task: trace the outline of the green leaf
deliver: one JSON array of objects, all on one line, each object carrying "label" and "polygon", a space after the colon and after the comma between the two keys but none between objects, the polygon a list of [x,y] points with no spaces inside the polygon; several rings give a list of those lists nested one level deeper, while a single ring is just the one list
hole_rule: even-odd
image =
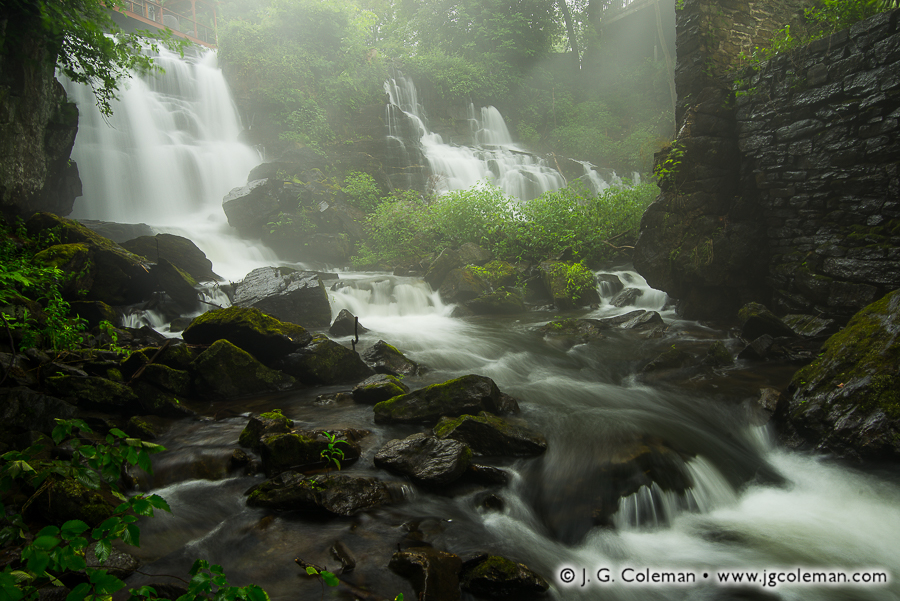
[{"label": "green leaf", "polygon": [[318,570],[315,568],[311,566],[306,566],[306,571],[308,575],[312,575],[314,576],[319,574]]},{"label": "green leaf", "polygon": [[161,509],[171,514],[171,510],[165,499],[155,494],[148,496],[147,499],[151,504],[154,508]]},{"label": "green leaf", "polygon": [[64,540],[70,541],[81,534],[88,530],[89,526],[84,522],[80,520],[69,520],[63,524],[61,531],[61,535]]},{"label": "green leaf", "polygon": [[141,497],[135,497],[131,499],[131,507],[136,514],[146,516],[153,516],[153,506],[149,500]]},{"label": "green leaf", "polygon": [[250,601],[270,601],[268,594],[260,587],[256,585],[249,585],[245,588],[246,598]]},{"label": "green leaf", "polygon": [[66,601],[82,601],[91,591],[91,586],[86,583],[81,583],[76,586],[66,597]]},{"label": "green leaf", "polygon": [[112,428],[111,430],[110,428],[109,434],[121,439],[127,439],[128,437],[126,433],[125,433],[121,430],[116,428]]},{"label": "green leaf", "polygon": [[50,557],[48,553],[39,551],[33,547],[31,547],[35,550],[27,562],[27,569],[31,572],[37,575],[43,575],[50,563]]},{"label": "green leaf", "polygon": [[332,587],[338,586],[340,582],[336,575],[328,571],[323,570],[321,573],[323,580],[327,586]]},{"label": "green leaf", "polygon": [[60,539],[55,536],[38,536],[31,545],[34,547],[45,551],[49,551],[61,543]]},{"label": "green leaf", "polygon": [[100,565],[104,564],[109,557],[111,553],[111,542],[107,539],[103,539],[98,541],[95,547],[94,551],[100,564]]},{"label": "green leaf", "polygon": [[140,547],[140,530],[138,526],[134,524],[129,524],[126,528],[122,535],[122,539],[125,543],[136,547]]}]

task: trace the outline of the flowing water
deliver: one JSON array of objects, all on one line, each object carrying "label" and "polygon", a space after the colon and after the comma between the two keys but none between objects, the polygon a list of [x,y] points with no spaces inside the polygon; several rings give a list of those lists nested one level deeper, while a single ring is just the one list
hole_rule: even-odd
[{"label": "flowing water", "polygon": [[[143,521],[140,555],[146,574],[183,574],[199,556],[223,565],[233,583],[257,582],[276,599],[319,599],[320,583],[302,576],[294,557],[335,568],[327,549],[339,539],[357,554],[358,566],[346,579],[391,598],[398,593],[415,598],[408,583],[385,568],[396,548],[424,542],[459,555],[483,551],[502,554],[528,565],[550,580],[552,599],[725,599],[884,600],[900,598],[897,542],[900,538],[900,483],[896,469],[862,469],[823,458],[779,450],[766,427],[755,426],[746,406],[764,384],[783,385],[790,373],[779,368],[708,370],[675,381],[645,378],[639,370],[647,361],[673,345],[704,350],[713,340],[722,340],[735,352],[741,344],[724,331],[679,319],[666,307],[666,299],[625,266],[615,273],[630,286],[643,290],[636,306],[661,312],[668,328],[660,338],[614,330],[599,341],[575,345],[544,336],[535,329],[559,315],[535,311],[512,317],[453,318],[449,307],[421,280],[374,273],[344,273],[330,294],[333,314],[346,307],[371,331],[361,337],[360,349],[384,338],[430,369],[425,375],[406,379],[413,388],[473,372],[493,378],[501,389],[519,399],[523,419],[547,436],[549,450],[540,458],[490,461],[511,474],[508,486],[489,488],[462,485],[433,493],[408,485],[404,501],[348,518],[314,519],[247,508],[242,494],[262,478],[230,470],[229,458],[249,413],[279,408],[300,427],[369,429],[360,461],[345,467],[348,474],[398,479],[373,467],[372,456],[386,441],[422,430],[414,426],[374,426],[371,407],[321,397],[348,387],[336,386],[195,406],[204,417],[173,422],[159,442],[170,450],[154,457],[155,472],[140,487],[166,497],[174,513]],[[228,234],[220,208],[221,196],[240,181],[259,158],[235,142],[237,118],[224,87],[201,83],[222,78],[209,55],[186,62],[184,84],[211,90],[215,105],[191,104],[162,84],[150,93],[135,81],[116,110],[111,132],[85,118],[90,100],[80,101],[83,121],[75,149],[87,196],[78,208],[79,216],[180,227],[210,254],[204,235],[225,247],[212,257],[217,272],[242,274],[249,264],[276,260]],[[596,525],[595,500],[608,494],[612,483],[597,466],[647,443],[672,449],[671,466],[689,485],[683,492],[657,483],[642,486],[620,498],[605,525]],[[720,572],[796,570],[889,571],[889,585],[838,587],[784,584],[738,588],[717,583]],[[624,582],[648,570],[691,573],[697,581],[689,585]],[[160,144],[148,151],[133,130],[167,114],[172,118],[152,126]],[[564,315],[603,317],[635,309],[610,306],[608,290],[600,289],[604,299],[598,309]],[[487,511],[481,503],[488,492],[503,500],[503,510]],[[161,580],[161,576],[135,575],[129,585]],[[213,156],[217,171],[210,176],[203,156]],[[351,598],[346,592],[328,592],[325,598]],[[182,72],[179,64],[166,66],[168,73]],[[216,114],[226,125],[206,124]]]}]

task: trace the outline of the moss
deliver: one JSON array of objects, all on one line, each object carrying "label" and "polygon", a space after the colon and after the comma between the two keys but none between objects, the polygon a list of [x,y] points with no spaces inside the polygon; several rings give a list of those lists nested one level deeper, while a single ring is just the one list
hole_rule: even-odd
[{"label": "moss", "polygon": [[192,368],[199,376],[200,384],[206,385],[203,392],[210,396],[224,395],[229,396],[238,396],[266,391],[276,391],[291,387],[295,382],[293,378],[279,371],[268,368],[258,361],[251,355],[225,339],[215,342],[192,363]]},{"label": "moss", "polygon": [[[854,316],[845,328],[827,340],[818,359],[795,373],[792,384],[803,396],[830,395],[835,403],[843,406],[852,403],[867,411],[881,408],[891,419],[900,417],[900,343],[896,336],[900,330],[900,291],[896,291],[868,306]],[[839,394],[835,392],[845,388],[853,394]]]},{"label": "moss", "polygon": [[471,571],[471,578],[487,578],[503,580],[511,580],[516,578],[519,573],[519,569],[518,564],[510,560],[500,556],[490,556]]},{"label": "moss", "polygon": [[518,273],[515,267],[506,261],[494,260],[481,267],[473,265],[466,266],[465,270],[476,277],[488,282],[494,288],[514,284],[517,278]]},{"label": "moss", "polygon": [[68,244],[54,245],[36,254],[33,259],[35,263],[47,267],[61,268],[75,259],[77,255],[81,255],[85,256],[89,254],[88,245],[81,243]]},{"label": "moss", "polygon": [[301,340],[309,337],[306,329],[301,326],[288,322],[283,322],[254,308],[230,307],[228,308],[211,310],[195,318],[182,334],[186,341],[191,336],[190,331],[195,330],[203,326],[213,326],[228,325],[234,327],[243,327],[265,335],[284,336],[293,340]]}]

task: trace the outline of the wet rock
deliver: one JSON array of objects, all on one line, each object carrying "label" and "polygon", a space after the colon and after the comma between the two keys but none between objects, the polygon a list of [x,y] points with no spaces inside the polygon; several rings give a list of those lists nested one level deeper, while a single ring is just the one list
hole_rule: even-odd
[{"label": "wet rock", "polygon": [[380,402],[385,401],[391,398],[405,394],[410,391],[409,387],[396,377],[388,374],[377,374],[362,381],[353,388],[352,393],[354,401],[361,403],[374,405]]},{"label": "wet rock", "polygon": [[74,301],[69,304],[74,314],[86,320],[91,328],[97,327],[103,321],[114,323],[118,322],[119,318],[118,312],[107,304],[100,301]]},{"label": "wet rock", "polygon": [[810,338],[818,336],[833,334],[838,328],[836,321],[811,315],[792,314],[785,315],[782,321],[787,325],[798,335]]},{"label": "wet rock", "polygon": [[239,436],[238,442],[242,446],[249,448],[259,450],[261,439],[266,435],[289,433],[294,425],[294,421],[281,413],[281,410],[275,409],[275,410],[257,415],[251,415],[247,424]]},{"label": "wet rock", "polygon": [[4,383],[8,386],[14,386],[37,387],[38,381],[33,369],[36,365],[23,354],[16,354],[0,352],[0,367],[6,379]]},{"label": "wet rock", "polygon": [[459,573],[462,567],[462,561],[458,556],[440,551],[429,547],[420,547],[394,553],[389,564],[390,569],[410,581],[419,601],[456,601],[460,598],[459,583]]},{"label": "wet rock", "polygon": [[32,504],[32,509],[41,514],[48,522],[61,524],[70,520],[80,520],[92,527],[96,527],[114,514],[114,509],[121,502],[105,489],[97,490],[89,489],[73,478],[62,478],[51,476],[51,484],[42,495],[36,496]]},{"label": "wet rock", "polygon": [[[567,310],[599,303],[600,297],[596,290],[593,274],[588,271],[583,265],[568,263],[560,261],[545,261],[540,264],[538,268],[541,274],[544,285],[550,296],[554,305],[561,310]],[[571,284],[580,275],[589,276],[594,285],[580,291],[574,290]]]},{"label": "wet rock", "polygon": [[[96,220],[78,219],[79,223],[90,229],[99,235],[109,239],[121,245],[125,242],[140,237],[153,237],[153,231],[151,227],[146,224],[126,224]],[[142,253],[127,249],[136,254],[144,256]]]},{"label": "wet rock", "polygon": [[785,397],[776,389],[767,387],[760,389],[759,398],[753,400],[750,404],[750,415],[751,423],[760,426],[768,423],[785,402]]},{"label": "wet rock", "polygon": [[58,269],[69,276],[61,280],[60,291],[65,298],[73,299],[78,297],[79,291],[88,290],[92,287],[94,280],[94,271],[91,267],[91,250],[87,244],[83,243],[53,245],[35,254],[32,260],[35,265],[43,267]]},{"label": "wet rock", "polygon": [[199,295],[196,289],[197,281],[188,274],[171,263],[167,259],[161,258],[157,264],[151,268],[151,274],[156,280],[160,289],[187,310],[193,309],[199,303]]},{"label": "wet rock", "polygon": [[154,236],[148,235],[140,236],[121,243],[123,248],[152,262],[158,262],[163,258],[198,281],[219,281],[223,279],[212,271],[213,265],[203,252],[190,239],[172,234],[161,233]]},{"label": "wet rock", "polygon": [[466,470],[462,478],[466,481],[487,486],[504,486],[508,484],[510,479],[508,472],[499,468],[475,463],[471,463]]},{"label": "wet rock", "polygon": [[342,573],[346,573],[352,571],[358,563],[355,555],[347,545],[341,541],[336,541],[330,550],[333,557],[341,563]]},{"label": "wet rock", "polygon": [[570,345],[579,344],[584,344],[592,341],[601,340],[604,336],[601,332],[608,328],[599,323],[599,320],[587,319],[578,319],[568,318],[562,320],[552,321],[540,327],[537,331],[546,337],[557,338],[569,338]]},{"label": "wet rock", "polygon": [[505,503],[501,497],[493,493],[486,493],[479,496],[476,500],[477,507],[479,507],[487,511],[501,512],[505,507]]},{"label": "wet rock", "polygon": [[190,344],[201,344],[210,345],[219,340],[226,340],[265,362],[271,362],[297,350],[309,343],[311,336],[303,327],[293,323],[283,322],[254,308],[231,307],[206,312],[193,320],[190,325],[182,334],[183,339]]},{"label": "wet rock", "polygon": [[143,417],[136,416],[132,416],[122,429],[131,437],[149,441],[155,440],[158,437],[157,430],[148,420]]},{"label": "wet rock", "polygon": [[276,179],[262,179],[249,182],[246,186],[237,187],[231,190],[223,199],[223,209],[230,225],[239,231],[243,235],[259,237],[270,218],[278,212],[278,200],[275,194]]},{"label": "wet rock", "polygon": [[353,336],[356,334],[364,334],[370,330],[357,323],[357,318],[346,309],[342,309],[330,327],[328,332],[333,336],[339,337],[348,336]]},{"label": "wet rock", "polygon": [[374,374],[373,370],[363,362],[358,353],[320,334],[315,336],[307,345],[287,355],[272,365],[306,384],[331,384],[356,382]]},{"label": "wet rock", "polygon": [[681,349],[672,348],[663,352],[642,368],[643,373],[665,370],[676,369],[680,369],[687,366],[692,362],[693,358],[691,354]]},{"label": "wet rock", "polygon": [[527,599],[541,594],[548,590],[549,586],[545,579],[526,566],[512,561],[504,557],[492,555],[473,565],[467,565],[460,578],[462,589],[478,596],[500,599]]},{"label": "wet rock", "polygon": [[[280,434],[271,434],[263,436],[258,445],[263,467],[266,473],[271,476],[288,470],[305,471],[315,468],[326,468],[330,466],[328,457],[323,457],[322,452],[329,450],[330,441],[323,431],[298,431]],[[339,450],[344,455],[334,454],[342,467],[353,463],[360,457],[361,449],[355,440],[364,436],[368,432],[360,431],[335,430],[330,433],[337,439],[332,448]]]},{"label": "wet rock", "polygon": [[350,516],[363,510],[391,503],[402,498],[402,493],[398,485],[386,483],[374,478],[355,477],[333,473],[306,477],[297,472],[287,471],[248,490],[247,505],[257,507],[263,507],[278,510],[319,514],[323,513],[344,516]]},{"label": "wet rock", "polygon": [[201,395],[210,398],[226,397],[231,398],[254,394],[287,390],[294,386],[296,380],[289,375],[266,367],[251,355],[228,341],[223,339],[214,343],[191,363],[191,367],[196,379],[196,388]]},{"label": "wet rock", "polygon": [[391,472],[407,476],[414,482],[421,485],[432,486],[447,484],[456,480],[464,473],[471,460],[472,452],[465,444],[455,440],[441,439],[421,433],[402,439],[391,440],[378,451],[374,458],[375,465]]},{"label": "wet rock", "polygon": [[791,338],[797,336],[793,330],[763,305],[758,303],[749,303],[740,308],[738,315],[742,326],[741,337],[747,340],[754,340],[764,335],[774,338],[785,337]]},{"label": "wet rock", "polygon": [[55,228],[61,244],[82,244],[88,247],[90,285],[86,296],[81,300],[100,301],[112,306],[136,303],[149,298],[156,286],[149,272],[149,267],[145,259],[134,254],[76,222],[47,213],[36,213],[25,224],[30,235],[35,236]]},{"label": "wet rock", "polygon": [[468,375],[456,379],[426,387],[415,391],[377,404],[374,408],[376,423],[435,423],[442,417],[455,417],[465,414],[477,414],[481,411],[488,411],[496,414],[503,413],[501,405],[501,394],[495,383],[490,378],[476,375]]},{"label": "wet rock", "polygon": [[193,388],[190,375],[187,371],[177,369],[161,364],[148,364],[140,376],[140,381],[150,384],[162,390],[177,396],[185,397],[189,398],[193,396]]},{"label": "wet rock", "polygon": [[450,249],[444,249],[429,267],[423,279],[435,290],[439,289],[450,271],[463,265],[462,261],[457,251]]},{"label": "wet rock", "polygon": [[450,271],[444,279],[439,290],[440,295],[444,302],[451,303],[466,303],[490,292],[490,285],[471,270],[461,268],[457,268]]},{"label": "wet rock", "polygon": [[91,376],[81,377],[60,375],[47,378],[45,384],[50,392],[68,400],[83,409],[95,409],[125,414],[139,411],[138,397],[133,390],[129,387],[102,377]]},{"label": "wet rock", "polygon": [[635,288],[626,288],[618,293],[610,302],[611,305],[617,307],[625,307],[634,305],[637,299],[643,296],[643,290]]},{"label": "wet rock", "polygon": [[613,274],[598,274],[597,279],[601,298],[612,298],[624,289],[624,284],[618,276]]},{"label": "wet rock", "polygon": [[822,347],[822,354],[813,362],[796,373],[789,389],[790,399],[779,416],[797,434],[797,441],[841,457],[894,460],[900,456],[900,370],[900,291],[894,291],[857,313],[843,330],[830,337]]},{"label": "wet rock", "polygon": [[101,568],[105,570],[109,574],[123,580],[133,573],[141,565],[139,560],[135,557],[118,549],[114,548],[110,551],[108,557],[101,563],[96,553],[97,542],[88,546],[85,550],[84,558],[88,567]]},{"label": "wet rock", "polygon": [[628,315],[635,313],[640,313],[639,315],[635,315],[630,319],[619,326],[620,328],[630,330],[644,330],[656,328],[665,325],[664,321],[659,313],[655,311],[642,311],[629,313]]},{"label": "wet rock", "polygon": [[466,307],[476,315],[508,315],[520,313],[525,311],[524,297],[518,290],[502,287],[494,291],[467,302]]},{"label": "wet rock", "polygon": [[[25,387],[15,387],[13,388],[0,388],[0,441],[10,441],[33,430],[49,435],[56,425],[55,418],[68,419],[74,417],[76,410],[72,404],[58,398],[42,394]],[[3,363],[5,368],[9,363]]]},{"label": "wet rock", "polygon": [[141,381],[137,381],[130,384],[138,399],[138,408],[134,410],[163,417],[180,418],[194,415],[176,396],[151,384]]},{"label": "wet rock", "polygon": [[724,367],[734,364],[734,359],[722,341],[715,341],[710,346],[705,356],[702,361],[703,366],[704,365],[715,367]]},{"label": "wet rock", "polygon": [[457,440],[469,446],[476,455],[489,456],[503,456],[526,457],[540,455],[546,451],[547,443],[543,435],[523,425],[515,424],[487,412],[481,412],[478,416],[464,415],[457,418],[444,418],[434,428],[433,432],[438,438]]},{"label": "wet rock", "polygon": [[407,376],[418,375],[420,372],[420,367],[418,363],[409,359],[398,349],[382,340],[379,340],[370,348],[363,353],[363,359],[372,366],[377,373],[387,374],[395,376]]},{"label": "wet rock", "polygon": [[471,242],[466,242],[460,246],[458,252],[460,260],[463,265],[473,265],[480,266],[484,265],[492,260],[493,256],[492,252],[477,245]]},{"label": "wet rock", "polygon": [[764,361],[770,354],[775,342],[772,336],[765,334],[755,339],[746,346],[738,355],[739,359],[754,361]]},{"label": "wet rock", "polygon": [[233,305],[240,307],[256,308],[278,319],[308,327],[328,327],[331,322],[331,310],[324,284],[316,272],[302,272],[284,267],[263,267],[252,271],[236,286]]}]

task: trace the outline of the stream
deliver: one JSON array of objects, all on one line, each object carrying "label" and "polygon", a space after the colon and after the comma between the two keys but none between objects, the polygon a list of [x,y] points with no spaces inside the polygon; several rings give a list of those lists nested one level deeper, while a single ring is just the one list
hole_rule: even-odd
[{"label": "stream", "polygon": [[[550,581],[549,599],[684,599],[899,600],[900,476],[895,467],[859,466],[778,448],[769,425],[757,425],[750,407],[762,386],[785,387],[792,373],[791,366],[738,363],[731,368],[698,370],[672,379],[641,373],[644,364],[674,344],[702,352],[718,339],[735,355],[744,345],[730,330],[677,318],[664,293],[653,290],[626,265],[607,271],[644,292],[631,307],[613,307],[607,294],[597,309],[567,313],[535,311],[516,316],[458,318],[422,280],[379,273],[339,272],[341,287],[330,292],[333,316],[346,307],[369,329],[356,348],[363,350],[382,338],[430,370],[404,381],[413,389],[470,373],[487,376],[520,402],[521,417],[547,437],[548,450],[541,458],[485,461],[509,472],[506,486],[459,485],[429,492],[404,482],[404,500],[348,518],[316,519],[246,507],[244,492],[263,478],[230,469],[229,459],[250,413],[279,409],[301,428],[366,428],[361,460],[344,468],[348,474],[400,480],[374,467],[372,457],[385,442],[424,430],[418,426],[374,425],[372,407],[327,397],[350,386],[335,386],[193,406],[202,417],[173,422],[157,442],[169,450],[154,457],[154,476],[142,478],[141,490],[164,496],[173,511],[141,522],[141,548],[128,550],[146,563],[127,583],[132,587],[161,580],[161,575],[184,575],[197,557],[224,566],[232,584],[258,583],[276,600],[321,598],[321,583],[303,575],[294,558],[336,569],[328,548],[339,539],[355,553],[359,566],[345,579],[384,596],[416,599],[409,583],[386,568],[396,549],[424,543],[462,556],[486,550],[526,564]],[[191,237],[226,278],[239,279],[255,266],[280,263],[263,246],[236,238],[225,221],[220,199],[261,159],[257,152],[235,142],[240,121],[211,53],[184,61],[164,54],[167,80],[154,86],[135,80],[108,123],[89,115],[92,101],[69,83],[83,116],[74,156],[84,179],[85,197],[76,201],[76,217],[127,222],[145,221],[159,230]],[[597,469],[605,460],[634,452],[641,444],[665,444],[690,485],[683,494],[648,485],[622,498],[608,525],[595,525],[591,500],[608,493],[610,484]],[[574,346],[535,330],[558,317],[607,317],[636,309],[659,310],[668,328],[659,336],[614,329],[599,340]],[[783,583],[738,587],[719,583],[719,573],[798,571],[889,572],[890,584],[831,586]],[[694,575],[688,584],[636,582],[647,571]],[[153,116],[153,148],[135,130],[140,115]],[[488,493],[502,499],[501,510],[487,510],[483,502]],[[325,592],[325,598],[354,598],[338,590]]]}]

